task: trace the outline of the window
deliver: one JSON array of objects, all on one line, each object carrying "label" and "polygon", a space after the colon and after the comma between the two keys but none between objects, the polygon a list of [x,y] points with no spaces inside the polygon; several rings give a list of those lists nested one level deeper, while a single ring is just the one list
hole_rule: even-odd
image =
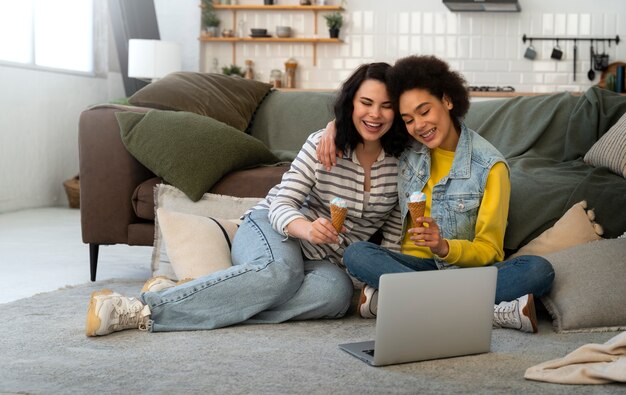
[{"label": "window", "polygon": [[0,61],[32,67],[90,73],[94,72],[94,10],[93,0],[0,0]]}]

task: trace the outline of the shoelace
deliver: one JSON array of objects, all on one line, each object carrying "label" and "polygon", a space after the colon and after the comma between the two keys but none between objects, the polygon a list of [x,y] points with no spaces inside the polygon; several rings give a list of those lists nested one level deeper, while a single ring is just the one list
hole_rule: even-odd
[{"label": "shoelace", "polygon": [[496,305],[494,312],[497,318],[498,324],[502,326],[507,325],[513,325],[521,327],[521,321],[517,317],[515,313],[518,308],[518,301],[516,300],[509,303]]},{"label": "shoelace", "polygon": [[146,323],[141,318],[140,313],[143,307],[140,303],[135,303],[119,298],[114,305],[114,306],[118,314],[119,326],[130,326],[128,325],[137,326],[141,329],[146,327]]}]

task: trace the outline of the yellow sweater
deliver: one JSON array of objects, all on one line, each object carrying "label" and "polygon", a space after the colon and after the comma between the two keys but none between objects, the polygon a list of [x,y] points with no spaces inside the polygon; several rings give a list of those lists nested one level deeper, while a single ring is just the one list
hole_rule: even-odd
[{"label": "yellow sweater", "polygon": [[[510,195],[510,181],[506,165],[500,162],[494,165],[490,170],[481,204],[478,213],[475,232],[475,238],[471,240],[447,240],[449,245],[449,254],[442,258],[448,263],[463,267],[484,266],[504,259],[503,243],[507,220]],[[427,196],[425,215],[430,217],[432,189],[451,169],[454,157],[454,152],[437,148],[431,151],[431,171],[430,178],[422,190]],[[418,247],[409,239],[409,233],[404,234],[402,246],[402,253],[423,258],[432,258],[433,254],[428,247]]]}]

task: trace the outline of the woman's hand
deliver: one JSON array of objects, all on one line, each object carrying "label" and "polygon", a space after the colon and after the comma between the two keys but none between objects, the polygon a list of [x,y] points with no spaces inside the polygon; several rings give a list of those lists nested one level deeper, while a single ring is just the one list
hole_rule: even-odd
[{"label": "woman's hand", "polygon": [[[340,242],[339,235],[333,226],[331,220],[324,218],[319,218],[312,222],[301,218],[295,220],[288,224],[287,229],[290,235],[297,238],[306,240],[313,244],[339,244]],[[342,227],[342,232],[345,232],[345,227]]]},{"label": "woman's hand", "polygon": [[335,144],[336,129],[334,120],[331,120],[327,125],[322,135],[316,150],[317,158],[320,163],[330,172],[332,166],[336,165],[336,156],[340,156],[344,154],[341,150],[337,150]]},{"label": "woman's hand", "polygon": [[449,251],[449,247],[447,241],[443,238],[441,236],[439,228],[435,220],[430,217],[417,217],[417,223],[424,223],[428,224],[428,227],[422,226],[409,229],[410,238],[416,246],[420,246],[429,247],[433,254],[443,257],[447,255]]}]

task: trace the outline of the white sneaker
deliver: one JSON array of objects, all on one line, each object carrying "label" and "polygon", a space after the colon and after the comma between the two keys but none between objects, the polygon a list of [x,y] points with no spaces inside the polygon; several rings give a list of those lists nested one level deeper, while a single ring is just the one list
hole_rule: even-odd
[{"label": "white sneaker", "polygon": [[141,290],[142,293],[149,292],[158,292],[184,283],[192,280],[191,278],[187,278],[179,281],[175,281],[165,276],[157,276],[153,277],[146,281]]},{"label": "white sneaker", "polygon": [[537,322],[534,304],[534,299],[532,294],[528,294],[510,302],[502,302],[499,304],[494,306],[494,311],[493,326],[496,328],[508,328],[517,329],[526,332],[533,333],[537,333]]},{"label": "white sneaker", "polygon": [[378,289],[375,288],[368,285],[366,285],[362,288],[358,304],[357,309],[362,318],[376,318],[377,310],[378,293]]},{"label": "white sneaker", "polygon": [[100,291],[96,291],[92,293],[87,315],[86,330],[86,336],[100,336],[127,329],[135,329],[146,330],[150,316],[150,309],[139,300],[135,298],[126,297],[107,289]]}]

